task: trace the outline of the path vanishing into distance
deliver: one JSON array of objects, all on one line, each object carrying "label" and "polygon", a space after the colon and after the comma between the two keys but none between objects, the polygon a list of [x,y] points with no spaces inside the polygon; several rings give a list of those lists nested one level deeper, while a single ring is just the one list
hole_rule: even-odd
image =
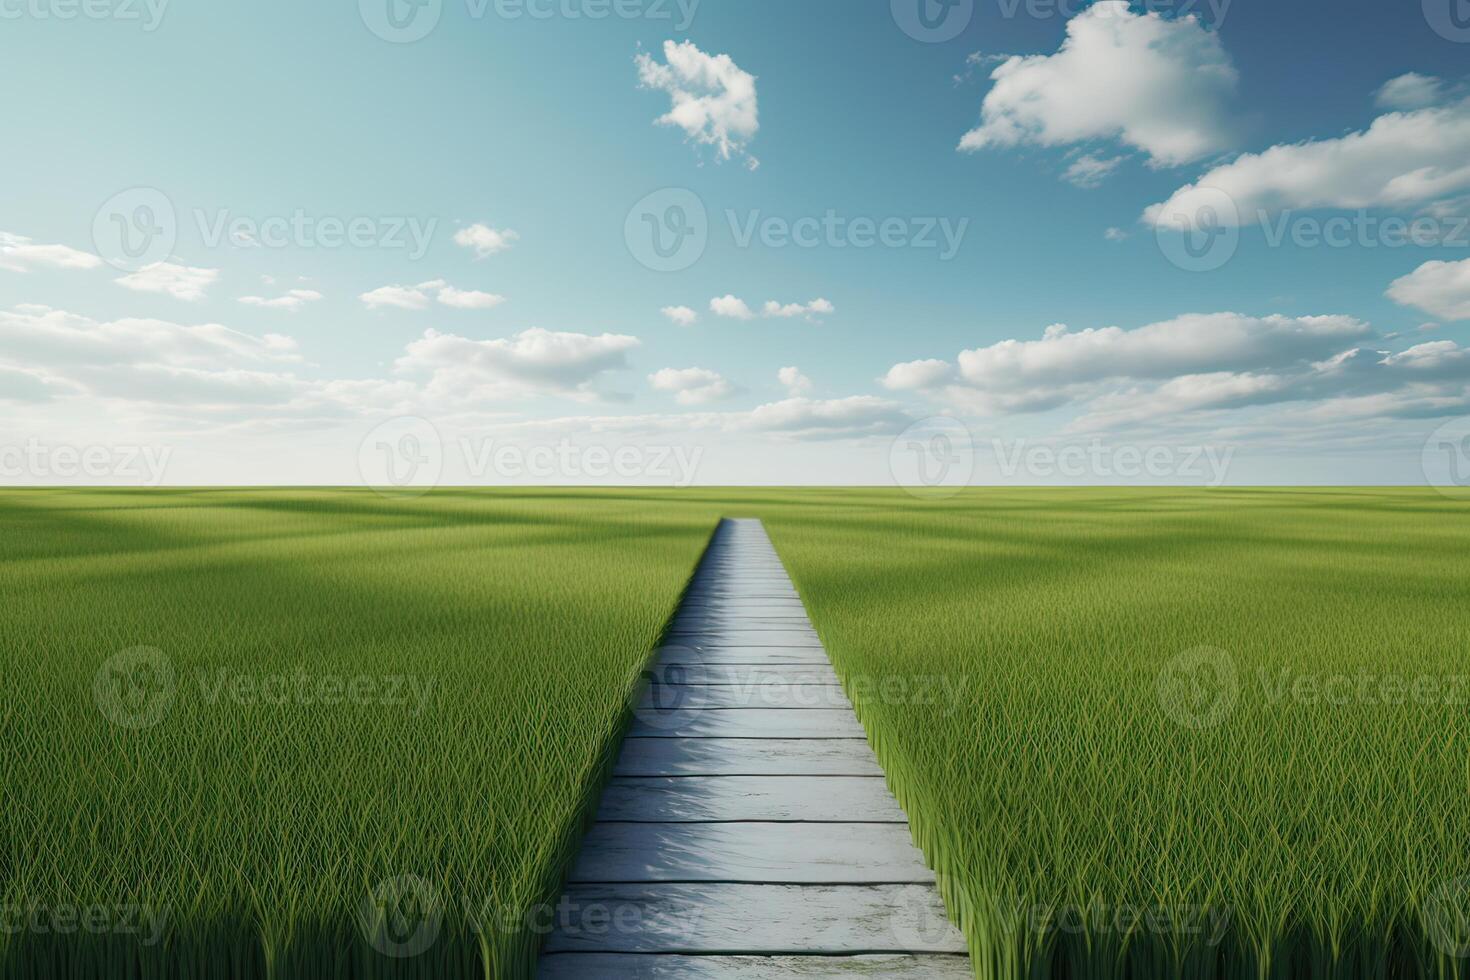
[{"label": "path vanishing into distance", "polygon": [[548,938],[538,967],[541,980],[661,978],[808,980],[859,977],[960,980],[972,977],[963,936],[948,920],[930,872],[790,580],[759,520],[722,520],[669,631],[591,828],[570,873],[555,931]]}]

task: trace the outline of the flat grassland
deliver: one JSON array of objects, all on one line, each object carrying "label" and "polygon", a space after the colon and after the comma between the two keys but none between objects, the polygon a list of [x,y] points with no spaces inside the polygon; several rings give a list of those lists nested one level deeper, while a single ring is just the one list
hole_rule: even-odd
[{"label": "flat grassland", "polygon": [[[140,905],[167,915],[167,941],[151,947],[118,930],[61,935],[28,925],[0,936],[0,976],[106,976],[524,976],[534,956],[535,933],[504,925],[554,893],[640,669],[719,515],[764,518],[969,939],[978,977],[1454,977],[1470,975],[1470,917],[1470,502],[1420,490],[1000,490],[923,500],[897,490],[444,491],[398,501],[361,491],[89,491],[0,493],[0,588],[7,683],[0,719],[0,909]],[[394,899],[418,900],[423,881],[447,903],[436,943],[413,956],[391,913]]]},{"label": "flat grassland", "polygon": [[[514,924],[521,909],[556,899],[561,865],[574,851],[586,798],[621,723],[626,700],[709,537],[710,519],[659,509],[631,495],[442,493],[401,501],[353,491],[77,491],[0,493],[0,594],[3,598],[4,708],[0,715],[0,903],[11,927],[0,932],[0,975],[35,977],[501,977],[528,973],[539,936]],[[364,927],[362,910],[433,901],[445,907],[435,943],[421,953],[398,919]],[[473,932],[469,919],[510,925]],[[92,915],[99,929],[78,927],[80,915]]]}]

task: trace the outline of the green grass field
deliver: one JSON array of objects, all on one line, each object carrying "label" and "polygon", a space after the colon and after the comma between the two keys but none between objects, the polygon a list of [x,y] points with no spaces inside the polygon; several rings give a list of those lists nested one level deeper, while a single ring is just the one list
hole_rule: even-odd
[{"label": "green grass field", "polygon": [[[949,500],[921,500],[899,491],[445,491],[405,501],[354,491],[17,492],[0,494],[0,592],[5,598],[4,778],[0,790],[0,908],[146,908],[166,915],[165,941],[146,946],[137,935],[19,929],[0,934],[0,972],[13,976],[520,977],[529,969],[537,937],[526,929],[473,928],[487,909],[503,919],[551,897],[617,733],[626,699],[719,514],[764,518],[969,939],[979,977],[1454,977],[1470,975],[1470,960],[1453,956],[1470,937],[1470,503],[1419,490],[1095,490],[977,490]],[[437,943],[418,957],[383,957],[361,910],[420,900],[424,881],[448,904]],[[160,655],[173,687],[160,706]]]}]

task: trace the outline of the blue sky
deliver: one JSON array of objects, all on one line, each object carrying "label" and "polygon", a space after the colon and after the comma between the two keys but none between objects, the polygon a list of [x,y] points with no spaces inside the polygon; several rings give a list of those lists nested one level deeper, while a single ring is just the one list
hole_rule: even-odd
[{"label": "blue sky", "polygon": [[[1467,37],[1444,4],[1246,0],[1139,4],[985,0],[928,9],[955,38],[927,43],[904,32],[920,2],[665,0],[451,0],[211,5],[174,0],[0,0],[0,52],[27,94],[0,105],[0,428],[5,483],[132,482],[121,456],[144,446],[169,462],[139,477],[173,483],[381,482],[375,447],[425,446],[426,479],[447,482],[892,483],[909,450],[942,428],[973,482],[1424,482],[1426,449],[1457,442],[1470,405],[1470,304]],[[706,244],[691,264],[665,273],[640,263],[638,202],[699,201]],[[1229,200],[1228,253],[1191,260],[1172,221],[1216,223],[1219,209],[1194,184]],[[149,205],[164,252],[120,254],[115,221],[136,222]],[[831,215],[844,230],[807,248],[780,242],[782,228]],[[635,449],[621,472],[605,474],[579,457],[591,447]],[[485,464],[488,445],[557,457],[550,465]],[[1114,464],[1123,446],[1173,460],[1128,477]],[[1425,241],[1389,248],[1384,221],[1418,219]],[[420,39],[401,44],[378,35],[391,2]],[[864,220],[893,229],[889,245],[853,246]],[[1089,462],[1060,474],[1045,454],[1082,446]],[[361,224],[360,242],[331,242],[320,221]],[[1205,446],[1231,463],[1206,473],[1181,462]],[[58,447],[95,451],[87,473],[55,460]],[[696,463],[674,475],[652,458],[677,448]],[[1352,240],[1331,248],[1310,237],[1331,221]],[[1039,450],[1017,469],[996,442]],[[681,324],[660,311],[683,307],[698,318]],[[299,217],[275,245],[258,240]]]}]

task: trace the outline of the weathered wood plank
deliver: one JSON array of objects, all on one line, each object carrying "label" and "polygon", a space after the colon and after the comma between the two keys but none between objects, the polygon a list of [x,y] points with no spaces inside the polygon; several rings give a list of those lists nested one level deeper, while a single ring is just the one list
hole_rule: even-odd
[{"label": "weathered wood plank", "polygon": [[662,885],[569,885],[557,929],[547,938],[547,953],[574,951],[699,953],[830,954],[899,952],[965,953],[965,942],[946,916],[936,890],[927,886],[807,886],[728,884],[666,884]]},{"label": "weathered wood plank", "polygon": [[882,775],[882,771],[865,739],[805,739],[801,740],[720,738],[681,739],[632,737],[625,740],[614,770],[615,775],[641,776],[749,775],[766,776],[798,775],[803,776]]},{"label": "weathered wood plank", "polygon": [[680,664],[669,663],[656,665],[645,672],[646,678],[656,683],[671,684],[710,685],[794,684],[798,685],[829,684],[837,687],[840,683],[830,664],[751,665],[717,664],[697,662]]},{"label": "weathered wood plank", "polygon": [[881,777],[735,776],[731,777],[651,778],[614,777],[605,789],[596,819],[603,821],[672,822],[733,821],[883,822],[906,824],[906,818]]},{"label": "weathered wood plank", "polygon": [[701,646],[672,644],[665,647],[659,662],[664,664],[695,665],[699,664],[718,665],[830,665],[830,661],[821,647],[777,646]]},{"label": "weathered wood plank", "polygon": [[865,732],[853,713],[845,710],[794,708],[790,709],[701,708],[689,705],[661,714],[658,709],[639,709],[627,733],[631,737],[753,738],[789,739],[802,738],[864,738]]},{"label": "weathered wood plank", "polygon": [[837,833],[828,824],[751,822],[747,823],[598,823],[589,831],[567,880],[578,883],[677,881],[734,881],[771,883],[930,883],[935,879],[912,842],[906,823],[844,824]]},{"label": "weathered wood plank", "polygon": [[790,956],[695,956],[672,954],[558,953],[543,957],[538,966],[538,980],[861,980],[973,980],[967,957],[954,954],[909,954]]},{"label": "weathered wood plank", "polygon": [[793,710],[802,708],[854,710],[841,687],[827,682],[813,684],[771,683],[748,685],[678,685],[655,682],[646,686],[639,703],[639,708],[672,711],[684,711],[694,708],[752,708],[782,710]]}]

